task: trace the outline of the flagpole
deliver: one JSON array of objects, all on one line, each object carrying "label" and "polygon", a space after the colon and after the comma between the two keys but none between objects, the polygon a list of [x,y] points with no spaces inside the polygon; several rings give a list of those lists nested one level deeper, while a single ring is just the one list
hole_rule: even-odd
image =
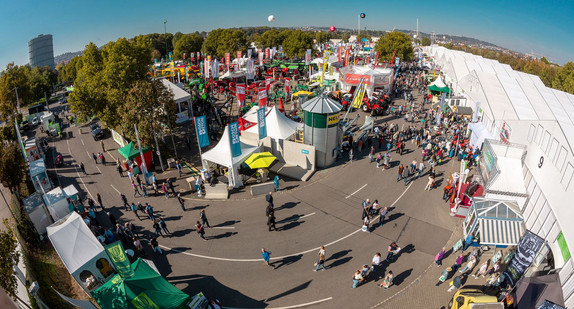
[{"label": "flagpole", "polygon": [[144,176],[144,180],[146,183],[147,184],[148,183],[146,175],[147,175],[148,171],[145,161],[145,160],[141,146],[141,145],[137,128],[137,124],[134,123],[134,127],[136,136],[136,139],[138,144],[140,155],[142,162],[142,173]]}]

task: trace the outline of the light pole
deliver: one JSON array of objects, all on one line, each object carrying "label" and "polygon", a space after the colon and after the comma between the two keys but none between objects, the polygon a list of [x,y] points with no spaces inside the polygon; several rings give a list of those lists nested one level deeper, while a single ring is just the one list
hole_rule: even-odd
[{"label": "light pole", "polygon": [[166,29],[166,25],[168,21],[167,18],[164,22],[164,38],[166,47],[165,52],[166,52],[165,56],[166,62],[167,63],[168,50],[167,35]]}]

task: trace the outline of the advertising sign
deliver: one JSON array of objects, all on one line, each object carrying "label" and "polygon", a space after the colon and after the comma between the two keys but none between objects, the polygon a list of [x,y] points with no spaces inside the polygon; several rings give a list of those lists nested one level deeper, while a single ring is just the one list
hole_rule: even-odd
[{"label": "advertising sign", "polygon": [[110,258],[111,261],[118,273],[122,278],[130,278],[134,276],[134,273],[129,260],[126,255],[121,241],[117,241],[113,243],[106,246],[105,247],[106,252]]},{"label": "advertising sign", "polygon": [[238,122],[234,122],[230,124],[229,125],[229,136],[230,146],[232,154],[232,157],[236,157],[241,155],[241,149],[239,133],[239,127]]},{"label": "advertising sign", "polygon": [[257,110],[258,127],[259,135],[259,139],[263,139],[263,138],[267,137],[266,125],[265,112],[266,108],[264,107],[262,107]]},{"label": "advertising sign", "polygon": [[505,281],[513,287],[526,271],[533,261],[542,245],[544,244],[544,239],[531,232],[526,230],[517,247],[516,253],[507,268],[503,273]]},{"label": "advertising sign", "polygon": [[267,104],[267,93],[266,88],[259,88],[258,91],[259,106],[266,106]]},{"label": "advertising sign", "polygon": [[199,146],[200,147],[204,147],[209,145],[209,140],[207,126],[206,120],[206,116],[200,116],[198,117],[194,117],[194,119]]},{"label": "advertising sign", "polygon": [[231,63],[230,57],[230,53],[225,53],[225,63],[228,69],[228,71]]}]

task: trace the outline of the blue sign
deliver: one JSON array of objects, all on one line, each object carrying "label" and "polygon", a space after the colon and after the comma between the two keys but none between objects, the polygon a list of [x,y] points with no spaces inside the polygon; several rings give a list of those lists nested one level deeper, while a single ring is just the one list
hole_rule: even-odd
[{"label": "blue sign", "polygon": [[259,139],[263,139],[263,138],[267,137],[266,125],[265,112],[266,108],[264,107],[262,107],[257,110],[257,113],[258,129],[259,135]]},{"label": "blue sign", "polygon": [[195,117],[195,124],[196,130],[199,146],[201,148],[209,145],[209,140],[207,126],[206,120],[206,116],[198,116],[200,117]]},{"label": "blue sign", "polygon": [[302,154],[309,154],[309,150],[303,149],[301,151]]},{"label": "blue sign", "polygon": [[446,93],[444,91],[441,96],[440,107],[439,111],[437,112],[436,119],[436,124],[437,126],[440,125],[441,121],[441,118],[445,102],[446,97]]},{"label": "blue sign", "polygon": [[228,128],[229,132],[229,138],[232,156],[232,157],[236,157],[241,155],[241,149],[239,133],[239,127],[238,122],[234,122],[234,123],[229,124]]}]

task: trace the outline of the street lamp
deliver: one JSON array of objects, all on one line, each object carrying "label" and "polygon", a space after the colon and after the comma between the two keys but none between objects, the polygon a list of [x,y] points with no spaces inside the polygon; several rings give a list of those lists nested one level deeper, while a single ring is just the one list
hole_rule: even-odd
[{"label": "street lamp", "polygon": [[164,38],[166,47],[165,49],[166,55],[165,53],[166,64],[167,62],[168,51],[167,34],[166,29],[166,25],[168,21],[167,18],[164,22]]}]

